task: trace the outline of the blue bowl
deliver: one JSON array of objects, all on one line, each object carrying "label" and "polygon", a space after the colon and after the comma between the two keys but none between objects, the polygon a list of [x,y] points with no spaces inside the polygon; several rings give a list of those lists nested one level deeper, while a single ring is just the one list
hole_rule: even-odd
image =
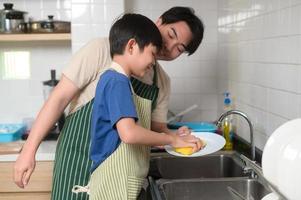
[{"label": "blue bowl", "polygon": [[215,124],[206,122],[173,122],[175,123],[170,123],[168,124],[168,128],[173,129],[177,129],[181,127],[182,126],[186,126],[190,129],[195,132],[216,132],[217,130],[217,128]]}]

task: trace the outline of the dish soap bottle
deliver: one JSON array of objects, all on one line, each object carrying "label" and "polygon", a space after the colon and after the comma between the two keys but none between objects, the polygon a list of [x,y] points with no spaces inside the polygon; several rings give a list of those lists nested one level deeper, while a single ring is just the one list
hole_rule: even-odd
[{"label": "dish soap bottle", "polygon": [[[233,132],[232,119],[230,115],[223,120],[222,129],[223,135],[226,141],[226,143],[223,149],[226,150],[233,150]],[[231,103],[230,94],[229,92],[225,92],[224,95],[224,112],[226,112],[232,109]]]}]

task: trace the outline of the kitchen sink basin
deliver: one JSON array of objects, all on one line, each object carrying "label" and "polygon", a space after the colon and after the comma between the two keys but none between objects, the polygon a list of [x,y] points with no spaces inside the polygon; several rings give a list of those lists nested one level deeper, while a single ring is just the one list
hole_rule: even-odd
[{"label": "kitchen sink basin", "polygon": [[217,153],[199,157],[177,157],[165,154],[166,155],[152,157],[150,164],[150,170],[149,175],[156,179],[161,179],[159,178],[168,179],[177,179],[200,178],[210,178],[233,177],[240,177],[247,176],[243,171],[243,163],[239,158],[238,154],[234,153],[221,151]]},{"label": "kitchen sink basin", "polygon": [[262,185],[255,179],[251,179],[244,177],[246,178],[231,178],[209,179],[179,179],[167,180],[161,179],[157,181],[157,184],[162,200],[233,200],[233,197],[229,191],[229,187],[233,189],[240,194],[246,199],[251,200],[261,200],[264,196],[270,192]]}]

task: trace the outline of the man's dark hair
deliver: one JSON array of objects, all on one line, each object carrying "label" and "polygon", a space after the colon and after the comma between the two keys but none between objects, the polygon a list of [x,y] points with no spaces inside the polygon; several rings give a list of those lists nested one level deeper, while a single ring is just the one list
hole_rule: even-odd
[{"label": "man's dark hair", "polygon": [[197,49],[201,42],[203,38],[204,30],[204,26],[201,20],[194,14],[194,10],[192,8],[186,7],[172,7],[172,8],[168,10],[161,15],[162,24],[168,24],[175,23],[180,21],[184,21],[189,27],[192,33],[193,37],[191,41],[187,46],[186,50],[188,54],[189,55],[193,54]]},{"label": "man's dark hair", "polygon": [[124,53],[125,47],[130,39],[135,39],[138,45],[140,50],[143,50],[145,46],[151,44],[157,47],[158,51],[162,48],[162,38],[160,33],[156,25],[148,18],[142,15],[138,14],[128,13],[130,14],[125,14],[115,22],[111,28],[109,35],[110,49],[111,58],[115,53],[120,55]]}]

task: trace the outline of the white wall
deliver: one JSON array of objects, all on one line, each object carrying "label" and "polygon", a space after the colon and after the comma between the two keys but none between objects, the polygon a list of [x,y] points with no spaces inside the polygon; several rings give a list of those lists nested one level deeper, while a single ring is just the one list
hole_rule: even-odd
[{"label": "white wall", "polygon": [[72,0],[72,52],[76,52],[76,51],[90,40],[97,37],[103,37],[108,36],[110,27],[115,19],[119,16],[124,13],[124,0]]},{"label": "white wall", "polygon": [[[199,105],[199,109],[187,115],[184,120],[203,121],[215,120],[222,111],[222,93],[228,89],[235,99],[235,106],[249,115],[255,126],[255,136],[256,146],[262,149],[269,136],[278,126],[291,119],[301,117],[301,44],[300,34],[301,30],[301,1],[295,0],[252,0],[247,1],[233,0],[155,0],[151,1],[135,0],[38,0],[11,0],[16,9],[28,11],[34,19],[44,19],[50,14],[54,14],[57,19],[72,21],[72,43],[60,43],[38,42],[34,44],[30,43],[0,43],[0,52],[11,50],[28,50],[31,54],[31,77],[27,80],[0,80],[1,101],[0,106],[0,122],[19,122],[25,117],[35,117],[43,102],[42,89],[42,81],[49,79],[49,69],[57,69],[58,75],[70,59],[72,46],[72,53],[77,50],[90,39],[101,36],[107,36],[113,20],[125,11],[142,13],[155,21],[163,12],[173,6],[189,6],[194,8],[197,14],[204,22],[206,28],[203,42],[195,54],[189,57],[183,56],[173,62],[160,62],[170,76],[172,83],[172,92],[170,108],[173,112],[178,112],[195,103]],[[238,133],[245,138],[249,137],[245,122],[239,121],[242,127],[238,129]]]},{"label": "white wall", "polygon": [[[28,11],[30,16],[37,20],[42,19],[46,19],[48,14],[54,14],[56,19],[67,20],[72,21],[72,53],[76,52],[79,48],[93,38],[98,37],[107,36],[111,25],[114,19],[125,11],[130,12],[137,12],[146,15],[155,21],[163,12],[173,6],[189,6],[194,8],[198,16],[202,18],[206,27],[204,39],[198,51],[190,57],[184,56],[172,62],[162,62],[163,67],[170,74],[172,81],[172,92],[170,109],[176,113],[188,107],[193,104],[198,104],[199,108],[186,116],[186,120],[204,120],[208,121],[216,119],[217,113],[216,55],[217,49],[217,0],[200,0],[178,1],[167,0],[163,1],[155,0],[150,2],[141,0],[73,0],[13,0],[9,2],[15,3],[15,9]],[[0,80],[0,85],[3,96],[0,106],[0,122],[7,121],[11,122],[20,121],[25,117],[34,117],[37,113],[44,101],[42,94],[42,81],[49,79],[49,72],[51,68],[57,69],[58,78],[63,67],[65,67],[71,56],[70,44],[62,43],[35,43],[35,47],[32,43],[10,43],[6,45],[1,45],[0,50],[3,51],[8,49],[12,50],[25,49],[31,52],[31,76],[29,80]],[[14,101],[15,107],[7,107],[7,104],[11,105]],[[11,97],[9,95],[13,89],[15,91]]]},{"label": "white wall", "polygon": [[[2,79],[0,74],[0,123],[17,123],[22,122],[22,119],[28,117],[35,117],[44,102],[42,81],[49,80],[50,78],[50,69],[56,69],[58,78],[60,77],[61,71],[70,59],[71,55],[71,42],[6,42],[4,43],[0,43],[0,53],[15,51],[26,51],[30,53],[30,75],[29,79],[18,80],[14,79],[8,80]],[[20,10],[28,12],[30,17],[34,20],[41,20],[47,19],[47,15],[54,15],[56,19],[70,21],[71,19],[71,0],[12,0],[6,1],[0,0],[1,10],[3,2],[9,2],[14,3],[14,9]],[[0,66],[0,72],[1,70],[2,66]]]},{"label": "white wall", "polygon": [[[35,117],[40,109],[44,102],[42,81],[50,80],[50,69],[56,69],[57,73],[57,78],[59,78],[62,70],[67,64],[71,58],[73,52],[75,52],[82,46],[90,40],[97,37],[107,36],[113,20],[118,16],[124,12],[124,0],[118,0],[65,0],[10,0],[14,5],[14,9],[25,11],[29,12],[28,16],[35,20],[47,19],[47,15],[54,15],[57,20],[72,21],[72,42],[18,42],[0,43],[0,54],[7,51],[26,51],[30,52],[30,78],[23,80],[5,80],[0,78],[0,89],[1,93],[0,106],[0,123],[17,123],[22,122],[22,118]],[[0,0],[1,5],[8,1]]]},{"label": "white wall", "polygon": [[[282,0],[255,0],[251,1],[229,0],[219,0],[218,5],[218,88],[219,98],[221,98],[222,92],[228,89],[236,99],[235,104],[237,108],[246,112],[251,118],[255,126],[255,142],[257,147],[263,149],[266,141],[276,128],[287,121],[301,116],[301,44],[301,1],[295,0],[284,1]],[[249,138],[248,130],[245,122],[239,122],[242,128],[238,129],[239,134],[246,139]]]}]

